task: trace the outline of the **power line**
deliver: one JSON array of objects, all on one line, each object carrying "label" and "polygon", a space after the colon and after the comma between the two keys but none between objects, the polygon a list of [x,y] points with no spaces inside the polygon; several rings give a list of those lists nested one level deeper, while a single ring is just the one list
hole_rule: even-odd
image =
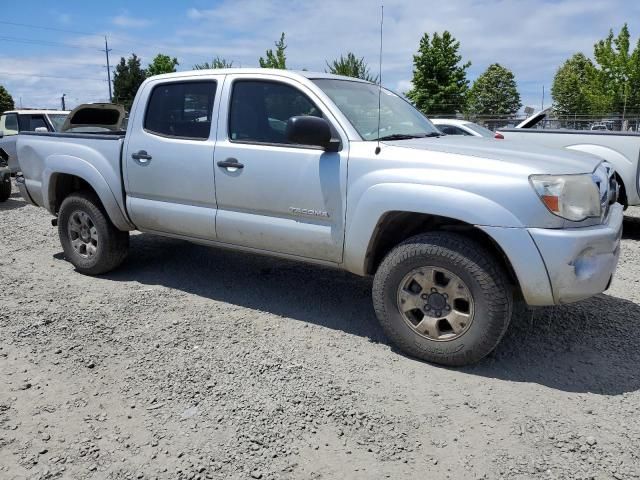
[{"label": "power line", "polygon": [[40,29],[74,34],[92,36],[102,37],[102,35],[92,33],[77,31],[58,28],[45,26],[34,25],[15,22],[5,21],[0,21],[0,24],[30,28]]},{"label": "power line", "polygon": [[3,40],[11,42],[38,45],[57,47],[72,48],[88,49],[93,50],[101,50],[96,47],[85,46],[87,45],[67,44],[58,42],[54,42],[42,40],[24,38],[16,37],[4,36],[0,36],[0,40]]},{"label": "power line", "polygon": [[[70,44],[65,44],[57,42],[44,41],[40,40],[29,39],[14,37],[0,36],[0,40],[3,40],[11,42],[52,47],[74,48],[78,49],[82,49],[94,51],[104,52],[103,48]],[[118,50],[114,52],[111,48],[110,51],[114,53],[119,56],[127,56],[134,52],[126,52],[122,50]]]},{"label": "power line", "polygon": [[152,45],[140,42],[136,40],[132,40],[124,37],[103,33],[103,34],[78,31],[45,26],[6,21],[0,21],[0,24],[23,27],[28,28],[45,30],[54,31],[79,35],[91,36],[103,38],[106,34],[110,38],[120,40],[131,43],[144,47],[152,48],[156,48],[157,46]]},{"label": "power line", "polygon": [[48,75],[44,75],[34,74],[27,72],[0,72],[0,75],[18,76],[38,78],[50,78],[65,79],[84,80],[88,80],[105,81],[105,78],[81,77],[68,76]]}]

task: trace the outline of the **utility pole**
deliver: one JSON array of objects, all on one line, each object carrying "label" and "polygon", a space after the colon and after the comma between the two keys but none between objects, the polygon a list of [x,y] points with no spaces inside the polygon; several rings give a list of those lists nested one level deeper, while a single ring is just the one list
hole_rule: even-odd
[{"label": "utility pole", "polygon": [[61,106],[63,111],[67,110],[66,109],[65,99],[66,93],[63,93],[61,99]]},{"label": "utility pole", "polygon": [[110,71],[109,52],[112,51],[108,48],[108,44],[106,34],[105,37],[105,46],[106,64],[108,81],[109,97],[109,101],[112,102],[112,87],[111,80]]},{"label": "utility pole", "polygon": [[544,106],[545,92],[545,87],[543,84],[542,89],[542,96],[541,107],[541,111],[544,110]]}]

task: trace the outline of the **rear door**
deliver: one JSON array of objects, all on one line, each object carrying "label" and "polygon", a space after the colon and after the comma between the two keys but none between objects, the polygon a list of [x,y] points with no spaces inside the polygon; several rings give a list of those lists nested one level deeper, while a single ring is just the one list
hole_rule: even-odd
[{"label": "rear door", "polygon": [[215,239],[215,211],[216,207],[213,162],[217,117],[218,91],[222,83],[223,76],[209,76],[198,80],[177,78],[146,83],[140,97],[148,101],[136,104],[132,121],[128,127],[127,140],[123,153],[128,209],[131,219],[140,230],[172,234],[203,239]]},{"label": "rear door", "polygon": [[[256,75],[250,77],[240,74],[226,77],[215,156],[216,166],[216,188],[218,203],[216,226],[219,240],[231,244],[332,262],[341,262],[344,231],[348,145],[346,136],[328,110],[308,87],[294,80],[283,77]],[[284,134],[287,121],[291,116],[310,115],[324,117],[333,126],[333,137],[342,141],[342,150],[338,152],[326,152],[320,148],[288,144]],[[229,162],[241,163],[241,168],[229,167]]]}]

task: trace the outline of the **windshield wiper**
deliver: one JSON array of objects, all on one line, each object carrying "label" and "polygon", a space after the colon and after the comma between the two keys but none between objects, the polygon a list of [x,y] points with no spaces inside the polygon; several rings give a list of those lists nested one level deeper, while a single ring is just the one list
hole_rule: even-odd
[{"label": "windshield wiper", "polygon": [[390,140],[404,140],[420,138],[433,137],[438,137],[442,134],[435,132],[428,132],[430,133],[418,134],[395,134],[384,136],[373,140],[381,141]]}]

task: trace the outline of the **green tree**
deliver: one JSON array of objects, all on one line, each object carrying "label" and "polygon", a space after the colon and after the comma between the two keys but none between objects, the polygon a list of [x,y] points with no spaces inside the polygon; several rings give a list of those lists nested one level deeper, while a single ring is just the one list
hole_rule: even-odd
[{"label": "green tree", "polygon": [[13,110],[15,107],[13,98],[5,88],[4,86],[0,85],[0,113],[5,112],[3,111]]},{"label": "green tree", "polygon": [[167,55],[162,54],[158,54],[148,66],[146,70],[147,77],[168,73],[172,73],[176,71],[176,67],[179,63],[176,57],[172,58]]},{"label": "green tree", "polygon": [[233,61],[228,61],[224,58],[218,57],[218,56],[213,59],[211,63],[207,62],[201,63],[202,64],[197,64],[193,66],[194,70],[215,69],[220,69],[229,68],[233,67]]},{"label": "green tree", "polygon": [[368,66],[363,57],[357,58],[352,52],[348,52],[346,57],[341,55],[340,58],[335,60],[330,64],[326,62],[329,69],[329,73],[357,78],[371,82],[377,83],[379,77],[371,74]]},{"label": "green tree", "polygon": [[125,109],[130,110],[134,98],[140,86],[146,78],[146,74],[145,70],[141,68],[141,63],[140,58],[133,54],[127,59],[122,57],[114,72],[113,81],[113,90],[114,102],[124,105]]},{"label": "green tree", "polygon": [[447,31],[442,34],[434,33],[432,39],[426,32],[421,38],[417,54],[413,58],[413,87],[406,95],[420,110],[427,114],[433,113],[452,114],[462,110],[465,103],[465,99],[468,88],[468,81],[466,77],[466,71],[472,63],[468,62],[461,65],[462,58],[458,52],[461,44]]},{"label": "green tree", "polygon": [[497,63],[489,66],[474,82],[468,94],[467,101],[467,111],[472,114],[499,115],[510,115],[516,113],[521,106],[521,101],[514,75],[510,70]]},{"label": "green tree", "polygon": [[577,53],[565,62],[556,72],[551,90],[554,110],[559,116],[597,114],[607,100],[598,99],[598,73],[593,62],[582,53]]},{"label": "green tree", "polygon": [[593,115],[606,115],[611,113],[640,112],[640,39],[631,53],[630,33],[626,23],[616,36],[611,28],[607,37],[594,44],[594,63],[581,54],[575,55],[558,70],[552,92],[557,111],[567,115],[585,113]]},{"label": "green tree", "polygon": [[627,24],[624,24],[618,35],[614,36],[613,30],[610,30],[608,36],[603,40],[598,41],[594,46],[594,57],[598,65],[598,87],[604,89],[600,92],[605,95],[608,100],[609,108],[613,111],[620,112],[624,109],[625,97],[628,93],[629,80],[630,74],[629,68],[630,60],[630,33]]},{"label": "green tree", "polygon": [[627,101],[627,111],[632,111],[637,114],[640,114],[640,38],[636,44],[635,48],[629,60],[629,72],[627,92],[628,96]]},{"label": "green tree", "polygon": [[279,41],[275,42],[276,52],[275,50],[275,54],[271,48],[266,51],[266,59],[260,56],[259,63],[261,68],[286,69],[286,58],[285,51],[287,47],[285,40],[285,33],[283,32],[281,36]]}]

